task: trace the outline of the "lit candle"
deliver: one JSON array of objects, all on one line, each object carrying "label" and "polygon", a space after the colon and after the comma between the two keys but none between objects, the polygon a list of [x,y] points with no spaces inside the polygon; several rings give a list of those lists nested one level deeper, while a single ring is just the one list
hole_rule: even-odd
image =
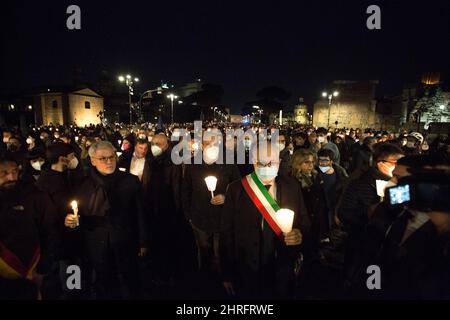
[{"label": "lit candle", "polygon": [[213,176],[209,176],[205,178],[205,181],[208,189],[211,193],[213,199],[214,196],[214,192],[216,189],[217,182],[217,178]]},{"label": "lit candle", "polygon": [[77,219],[77,226],[79,226],[78,215],[78,204],[76,200],[73,200],[71,203],[72,209],[74,214]]},{"label": "lit candle", "polygon": [[280,209],[275,213],[276,217],[277,223],[283,233],[288,233],[292,231],[292,227],[293,223],[294,213],[292,210],[286,209]]},{"label": "lit candle", "polygon": [[381,180],[376,180],[376,184],[377,194],[380,198],[381,196],[381,201],[384,197],[385,189],[388,182],[389,181]]}]

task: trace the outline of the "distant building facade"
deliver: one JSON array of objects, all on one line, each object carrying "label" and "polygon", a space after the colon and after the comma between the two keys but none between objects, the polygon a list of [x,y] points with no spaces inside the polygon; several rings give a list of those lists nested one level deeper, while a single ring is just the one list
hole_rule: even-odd
[{"label": "distant building facade", "polygon": [[330,109],[328,98],[324,98],[318,101],[314,104],[313,119],[313,125],[319,127],[327,127],[328,123],[332,127],[336,127],[336,122],[338,127],[369,127],[374,128],[380,125],[380,121],[376,114],[376,102],[375,98],[376,88],[379,82],[377,80],[361,81],[338,80],[333,82],[330,88],[331,93],[335,91],[339,92],[338,96],[333,98]]},{"label": "distant building facade", "polygon": [[97,124],[101,122],[100,116],[104,111],[104,98],[91,89],[85,88],[76,90],[59,90],[53,91],[49,89],[47,92],[39,93],[34,96],[34,103],[36,115],[36,123],[39,125],[47,125],[51,123],[56,124],[69,124],[74,123],[79,126],[83,126],[91,124]]}]

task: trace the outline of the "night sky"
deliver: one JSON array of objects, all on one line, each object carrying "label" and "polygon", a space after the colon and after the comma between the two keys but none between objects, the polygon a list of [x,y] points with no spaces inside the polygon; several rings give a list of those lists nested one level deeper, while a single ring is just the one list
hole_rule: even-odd
[{"label": "night sky", "polygon": [[[403,82],[417,81],[424,71],[440,71],[447,83],[450,71],[450,1],[344,1],[215,1],[127,1],[16,1],[1,5],[1,17],[0,90],[5,93],[23,90],[36,86],[72,84],[73,66],[80,66],[88,82],[95,82],[103,69],[114,75],[129,72],[143,79],[138,91],[158,86],[162,80],[180,85],[198,78],[223,86],[225,93],[223,101],[237,111],[245,102],[256,98],[255,93],[264,86],[274,85],[281,86],[292,93],[291,104],[300,96],[305,97],[308,104],[313,103],[330,81],[337,79],[378,79],[383,81],[383,93],[395,92]],[[66,7],[71,4],[80,5],[82,15],[82,31],[69,31],[66,27]],[[371,4],[380,4],[382,29],[371,31],[366,28],[366,7]]]}]

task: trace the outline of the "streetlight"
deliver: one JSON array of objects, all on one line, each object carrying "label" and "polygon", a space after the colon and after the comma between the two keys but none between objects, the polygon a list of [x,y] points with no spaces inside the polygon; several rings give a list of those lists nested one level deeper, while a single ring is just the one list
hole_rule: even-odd
[{"label": "streetlight", "polygon": [[323,92],[322,95],[322,97],[326,98],[327,96],[329,101],[328,116],[328,120],[327,128],[329,127],[330,119],[330,114],[331,108],[333,97],[337,97],[339,94],[339,92],[338,91],[334,91],[333,93],[328,94],[327,92]]},{"label": "streetlight", "polygon": [[131,75],[127,74],[126,77],[122,76],[120,76],[119,75],[118,80],[123,83],[124,82],[128,88],[128,93],[130,120],[130,126],[132,123],[132,112],[131,95],[134,95],[133,89],[133,85],[135,82],[139,82],[139,79],[136,77],[133,79]]},{"label": "streetlight", "polygon": [[172,93],[168,95],[167,94],[167,99],[168,97],[171,101],[171,121],[172,125],[174,122],[173,115],[174,117],[173,105],[173,101],[179,98],[177,97],[179,96],[177,96]]}]

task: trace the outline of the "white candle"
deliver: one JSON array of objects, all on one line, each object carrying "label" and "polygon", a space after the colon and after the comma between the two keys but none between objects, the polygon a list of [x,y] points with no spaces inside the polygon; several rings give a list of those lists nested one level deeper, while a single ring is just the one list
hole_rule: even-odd
[{"label": "white candle", "polygon": [[214,197],[214,192],[216,189],[217,182],[217,178],[213,176],[209,176],[205,178],[205,181],[208,189],[211,193],[212,197]]},{"label": "white candle", "polygon": [[384,198],[385,189],[388,182],[389,181],[381,180],[376,180],[376,184],[377,194],[379,197]]},{"label": "white candle", "polygon": [[78,204],[76,200],[73,200],[71,203],[72,209],[74,214],[77,219],[77,226],[79,226],[78,215]]},{"label": "white candle", "polygon": [[275,213],[276,217],[277,223],[283,233],[288,233],[292,231],[292,227],[293,223],[294,213],[292,210],[286,209],[280,209]]}]

